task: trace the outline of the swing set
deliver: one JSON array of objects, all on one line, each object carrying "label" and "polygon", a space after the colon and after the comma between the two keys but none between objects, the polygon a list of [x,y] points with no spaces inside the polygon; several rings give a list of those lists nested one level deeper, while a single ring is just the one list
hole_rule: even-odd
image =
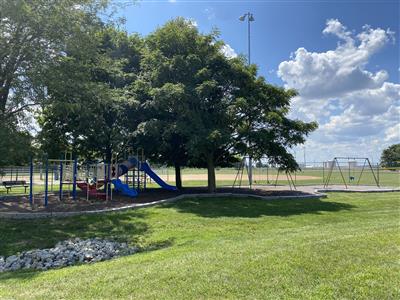
[{"label": "swing set", "polygon": [[[246,169],[247,174],[249,181],[249,186],[251,190],[253,183],[253,165],[249,163],[250,161],[248,158],[244,157],[239,164],[235,178],[233,183],[232,188],[236,187],[241,188],[243,179],[244,170]],[[271,185],[276,187],[279,179],[279,175],[284,172],[286,176],[288,184],[291,190],[296,190],[296,185],[291,173],[280,168],[273,168],[278,170],[273,184],[270,184],[269,178],[275,175],[269,173],[269,167],[267,164],[266,169],[266,179],[267,185]],[[259,179],[260,182],[254,181],[257,185],[261,185],[262,180]],[[262,176],[262,170],[261,173]]]},{"label": "swing set", "polygon": [[[324,182],[324,188],[328,187],[332,178],[333,172],[336,166],[338,170],[343,183],[347,189],[349,184],[350,185],[357,180],[356,185],[359,185],[363,174],[364,174],[366,169],[371,171],[375,183],[377,187],[380,187],[379,182],[379,166],[377,169],[376,175],[369,158],[359,157],[335,157],[333,160],[328,162],[328,172],[326,178]],[[359,166],[359,162],[363,163],[362,164],[358,178],[356,178],[356,170]],[[348,179],[346,182],[345,174],[347,168],[347,173]]]}]

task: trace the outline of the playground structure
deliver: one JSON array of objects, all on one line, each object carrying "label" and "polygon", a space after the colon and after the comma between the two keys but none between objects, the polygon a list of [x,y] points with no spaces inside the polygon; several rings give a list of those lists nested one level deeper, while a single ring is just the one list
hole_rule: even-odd
[{"label": "playground structure", "polygon": [[32,159],[28,168],[12,168],[8,175],[11,180],[5,181],[9,184],[21,183],[21,186],[29,187],[29,202],[32,206],[39,199],[43,199],[44,206],[47,206],[49,201],[49,195],[56,196],[59,202],[66,198],[76,200],[77,198],[77,188],[81,190],[88,201],[92,198],[101,199],[106,201],[113,200],[113,194],[118,193],[130,197],[137,197],[139,192],[146,189],[147,180],[152,180],[165,189],[174,191],[177,188],[164,182],[151,168],[147,161],[146,163],[142,150],[142,155],[132,156],[122,162],[118,162],[117,157],[112,157],[111,163],[84,163],[78,164],[78,159],[66,154],[62,159],[50,159],[45,156],[40,160],[36,161]]},{"label": "playground structure", "polygon": [[76,186],[86,194],[86,200],[88,200],[92,197],[105,200],[112,200],[113,195],[110,186],[109,182],[111,165],[106,163],[95,163],[89,164],[82,165],[81,169],[76,173],[77,178],[76,182]]},{"label": "playground structure", "polygon": [[[20,167],[6,167],[0,168],[0,179],[4,188],[2,192],[16,196],[29,195],[31,203],[45,203],[50,194],[50,202],[67,200],[72,204],[74,199],[99,199],[107,201],[112,200],[116,194],[128,197],[122,201],[130,201],[129,198],[137,197],[139,193],[155,183],[167,190],[177,190],[174,186],[165,183],[175,181],[175,171],[171,168],[160,166],[155,169],[150,167],[146,161],[143,152],[138,152],[134,155],[126,153],[121,159],[113,156],[110,163],[88,163],[80,162],[69,155],[57,160],[44,158],[34,161],[28,166]],[[237,164],[235,168],[216,168],[217,185],[221,187],[246,188],[250,186],[259,189],[281,189],[286,186],[292,190],[299,190],[301,186],[315,186],[324,187],[331,186],[347,188],[358,186],[399,187],[400,181],[399,172],[383,169],[377,164],[372,164],[368,158],[338,157],[332,160],[323,162],[310,162],[300,166],[301,170],[292,173],[288,173],[268,163],[267,157],[251,163],[252,177],[249,181],[249,160],[244,159]],[[183,184],[198,187],[205,186],[207,182],[207,169],[183,168],[182,173]]]}]

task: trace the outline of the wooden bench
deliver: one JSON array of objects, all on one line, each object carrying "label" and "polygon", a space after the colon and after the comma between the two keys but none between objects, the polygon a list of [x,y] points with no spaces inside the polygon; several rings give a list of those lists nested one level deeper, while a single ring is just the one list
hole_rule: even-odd
[{"label": "wooden bench", "polygon": [[29,184],[27,184],[25,180],[18,180],[14,181],[4,181],[2,182],[4,187],[6,188],[7,192],[8,195],[9,191],[10,190],[14,187],[24,187],[25,189],[25,194],[26,192],[26,191],[29,186]]}]

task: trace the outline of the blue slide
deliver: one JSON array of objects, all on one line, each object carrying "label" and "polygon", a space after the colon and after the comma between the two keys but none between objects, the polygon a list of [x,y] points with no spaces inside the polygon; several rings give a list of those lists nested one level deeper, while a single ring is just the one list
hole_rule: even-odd
[{"label": "blue slide", "polygon": [[121,183],[123,182],[119,179],[114,179],[111,181],[114,185],[116,190],[120,192],[124,195],[131,197],[136,197],[138,196],[138,192],[134,189],[130,188],[127,184]]},{"label": "blue slide", "polygon": [[159,185],[163,188],[168,190],[175,191],[178,189],[174,186],[168,184],[157,175],[150,167],[147,162],[144,162],[140,163],[135,157],[130,157],[129,159],[119,164],[119,168],[117,173],[117,177],[119,177],[127,173],[129,169],[131,169],[135,167],[137,167],[142,171],[143,171],[149,176]]},{"label": "blue slide", "polygon": [[150,167],[147,162],[143,162],[142,164],[141,162],[141,167],[140,169],[146,173],[148,175],[159,185],[163,188],[167,190],[176,191],[177,189],[176,187],[168,184],[159,177]]}]

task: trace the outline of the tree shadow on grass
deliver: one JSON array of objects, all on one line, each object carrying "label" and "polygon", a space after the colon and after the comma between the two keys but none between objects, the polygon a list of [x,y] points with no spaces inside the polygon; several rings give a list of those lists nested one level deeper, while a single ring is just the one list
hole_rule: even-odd
[{"label": "tree shadow on grass", "polygon": [[[25,270],[12,271],[0,273],[0,281],[13,280],[28,280],[35,277],[41,273],[46,271],[41,270],[29,269],[23,269]],[[174,244],[175,240],[170,238],[169,239],[152,242],[140,249],[139,253],[154,251],[170,247]],[[75,265],[88,265],[80,263]],[[98,262],[96,263],[101,263],[106,261]],[[131,255],[138,255],[136,253]],[[57,270],[55,269],[48,269],[51,270]],[[62,268],[68,268],[67,266]],[[116,257],[112,259],[117,259]]]},{"label": "tree shadow on grass", "polygon": [[306,199],[278,199],[264,200],[253,198],[227,198],[194,198],[163,205],[163,207],[171,207],[176,209],[181,212],[190,213],[209,218],[228,217],[232,217],[255,218],[263,216],[280,216],[284,217],[288,216],[306,214],[318,214],[322,212],[334,212],[353,209],[355,206],[345,203],[320,201],[322,200],[314,198]]},{"label": "tree shadow on grass", "polygon": [[0,220],[0,255],[6,256],[14,254],[18,252],[38,248],[42,249],[52,247],[60,241],[77,237],[84,239],[97,237],[104,239],[109,239],[134,243],[141,237],[148,234],[150,228],[144,219],[148,213],[143,210],[129,211],[131,212],[89,215],[56,219],[18,220]]},{"label": "tree shadow on grass", "polygon": [[[150,214],[145,210],[129,210],[131,211],[106,214],[86,215],[74,217],[58,219],[16,220],[0,220],[0,234],[2,237],[0,241],[0,255],[6,256],[13,255],[19,252],[34,249],[41,249],[53,247],[56,243],[60,241],[77,237],[84,239],[92,238],[96,237],[104,239],[108,239],[135,244],[151,232],[151,227],[143,220]],[[18,270],[20,271],[0,273],[0,281],[10,279],[16,279],[20,280],[29,279],[36,276],[45,271],[37,270]],[[174,239],[166,239],[168,240],[153,241],[140,248],[140,252],[148,252],[170,247],[174,244]]]}]

